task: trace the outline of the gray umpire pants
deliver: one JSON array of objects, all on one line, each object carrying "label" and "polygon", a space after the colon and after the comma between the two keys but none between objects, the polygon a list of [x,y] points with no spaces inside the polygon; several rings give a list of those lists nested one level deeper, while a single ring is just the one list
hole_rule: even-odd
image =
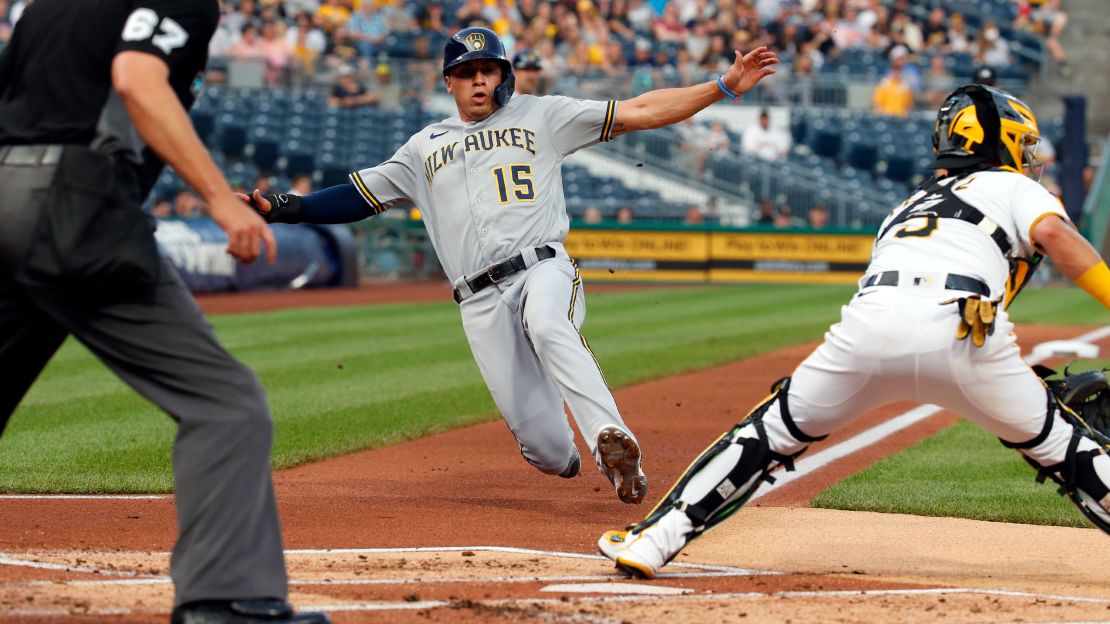
[{"label": "gray umpire pants", "polygon": [[69,333],[73,335],[131,387],[169,414],[179,425],[172,452],[179,537],[172,553],[170,573],[175,585],[175,606],[190,601],[266,597],[286,598],[287,584],[281,535],[270,471],[273,424],[261,385],[253,373],[224,350],[175,270],[163,259],[158,283],[142,301],[122,297],[89,304],[63,288],[21,286],[13,278],[30,244],[56,167],[0,165],[0,433],[24,394]]}]

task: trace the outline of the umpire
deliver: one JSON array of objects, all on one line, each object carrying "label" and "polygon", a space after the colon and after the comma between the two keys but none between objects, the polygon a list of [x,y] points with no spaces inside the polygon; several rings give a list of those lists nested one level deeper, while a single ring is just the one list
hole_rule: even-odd
[{"label": "umpire", "polygon": [[264,249],[272,263],[276,251],[273,236],[261,218],[236,198],[194,132],[186,112],[207,60],[207,46],[219,18],[218,0],[38,0],[28,7],[0,58],[0,352],[0,431],[41,369],[71,333],[130,386],[167,412],[178,424],[173,457],[179,537],[172,554],[170,574],[176,586],[173,623],[329,622],[323,614],[294,615],[286,600],[287,580],[269,462],[274,428],[262,389],[254,374],[224,351],[172,266],[158,255],[151,225],[139,208],[166,161],[207,200],[213,218],[229,237],[228,252],[242,261],[254,261]]}]

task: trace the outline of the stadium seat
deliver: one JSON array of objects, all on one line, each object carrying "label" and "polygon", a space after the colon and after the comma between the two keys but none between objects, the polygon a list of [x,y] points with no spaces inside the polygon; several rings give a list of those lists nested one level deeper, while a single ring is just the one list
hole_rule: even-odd
[{"label": "stadium seat", "polygon": [[276,142],[269,140],[261,140],[255,142],[251,160],[262,172],[268,175],[274,173],[279,155],[278,146]]},{"label": "stadium seat", "polygon": [[878,151],[875,145],[871,143],[861,141],[849,144],[847,159],[847,164],[858,169],[865,171],[869,171],[873,170],[878,161]]},{"label": "stadium seat", "polygon": [[886,160],[887,165],[885,175],[888,178],[894,181],[904,183],[909,182],[913,175],[914,171],[914,162],[910,157],[899,155],[895,155]]},{"label": "stadium seat", "polygon": [[224,127],[220,135],[219,147],[225,156],[231,159],[237,159],[242,157],[247,143],[247,134],[246,129],[241,126],[231,125]]},{"label": "stadium seat", "polygon": [[197,134],[204,143],[208,144],[215,128],[215,117],[209,113],[195,110],[189,114],[193,125]]},{"label": "stadium seat", "polygon": [[287,156],[286,164],[284,168],[284,172],[291,177],[296,175],[305,173],[310,174],[315,170],[315,159],[311,154],[305,153],[292,153]]},{"label": "stadium seat", "polygon": [[814,151],[817,155],[832,158],[838,158],[841,150],[842,142],[842,134],[838,129],[830,128],[825,128],[817,132],[812,146]]}]

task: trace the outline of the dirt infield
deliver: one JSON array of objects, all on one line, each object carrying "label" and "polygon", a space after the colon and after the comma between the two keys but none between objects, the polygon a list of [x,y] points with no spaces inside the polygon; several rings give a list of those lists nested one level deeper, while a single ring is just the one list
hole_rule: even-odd
[{"label": "dirt infield", "polygon": [[[693,544],[659,580],[648,583],[619,578],[608,561],[594,555],[594,540],[603,531],[637,519],[648,509],[622,505],[595,469],[572,481],[542,476],[521,460],[509,430],[498,421],[277,473],[275,477],[286,536],[294,602],[328,609],[337,622],[735,622],[1110,621],[1110,587],[1096,562],[1110,559],[1110,543],[1098,530],[1032,526],[804,508],[812,496],[837,480],[940,429],[955,418],[943,412],[924,419],[767,494],[723,526]],[[0,497],[0,622],[164,622],[173,592],[165,576],[175,528],[172,503],[168,497],[98,498]],[[811,345],[620,390],[616,399],[641,440],[655,500],[701,448],[762,398],[771,382],[794,367]],[[808,453],[832,449],[911,407],[905,404],[868,415]],[[1025,325],[1019,331],[1023,346],[1084,333],[1081,329]],[[442,297],[445,285],[424,285]]]}]

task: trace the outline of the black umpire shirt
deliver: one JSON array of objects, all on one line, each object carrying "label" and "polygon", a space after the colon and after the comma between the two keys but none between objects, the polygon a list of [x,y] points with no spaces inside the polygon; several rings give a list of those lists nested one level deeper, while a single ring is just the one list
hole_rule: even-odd
[{"label": "black umpire shirt", "polygon": [[219,19],[218,0],[37,0],[28,6],[0,56],[0,145],[25,144],[77,144],[97,147],[114,143],[114,149],[124,149],[139,168],[143,198],[150,191],[164,163],[142,142],[112,87],[111,66],[116,53],[129,50],[150,53],[164,60],[170,69],[169,83],[186,110],[192,105],[207,58],[208,44]]}]

